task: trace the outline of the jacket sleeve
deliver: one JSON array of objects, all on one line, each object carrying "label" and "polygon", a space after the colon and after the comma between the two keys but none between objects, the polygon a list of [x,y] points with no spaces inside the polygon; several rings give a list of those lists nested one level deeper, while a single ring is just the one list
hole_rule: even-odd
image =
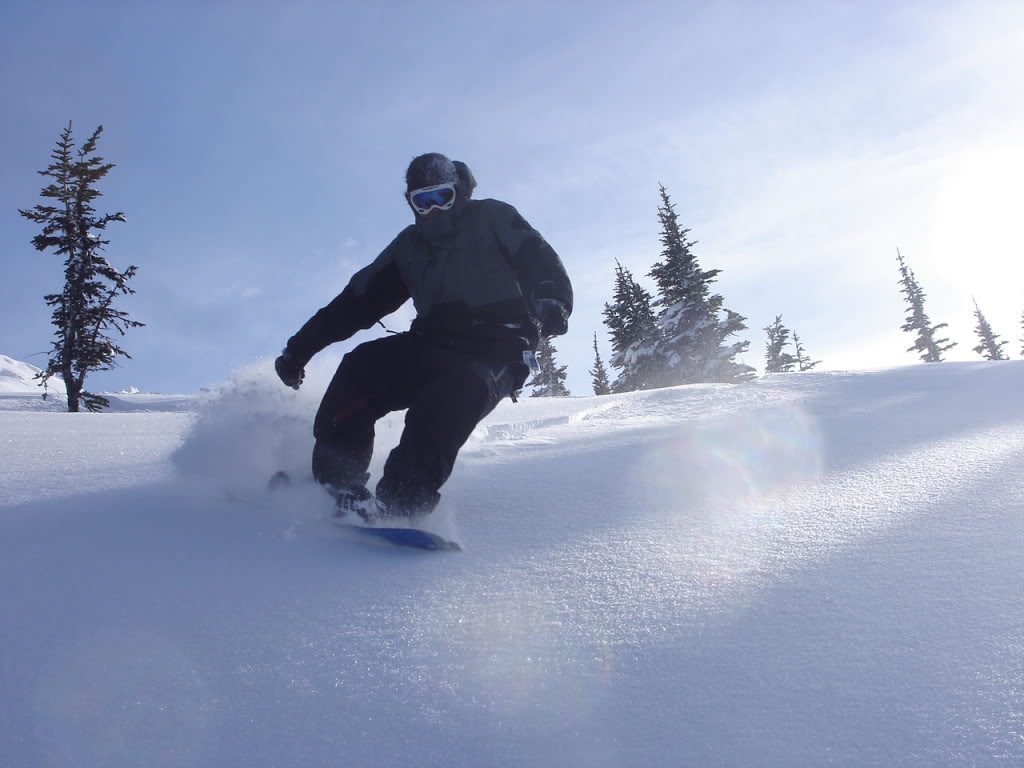
[{"label": "jacket sleeve", "polygon": [[498,235],[510,263],[516,272],[520,287],[534,315],[543,325],[542,332],[548,336],[566,333],[566,322],[573,309],[573,292],[571,282],[558,255],[542,236],[510,205],[500,203],[497,208],[498,218]]},{"label": "jacket sleeve", "polygon": [[402,279],[395,260],[399,236],[371,264],[356,273],[342,292],[326,306],[319,310],[287,343],[286,350],[304,364],[329,345],[347,339],[360,330],[367,329],[387,315],[397,310],[411,295]]}]

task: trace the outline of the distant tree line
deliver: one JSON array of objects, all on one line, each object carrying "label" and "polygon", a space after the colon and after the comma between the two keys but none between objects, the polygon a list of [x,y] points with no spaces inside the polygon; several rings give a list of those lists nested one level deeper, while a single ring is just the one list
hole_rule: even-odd
[{"label": "distant tree line", "polygon": [[722,295],[712,291],[712,286],[721,270],[703,270],[693,251],[694,242],[688,238],[689,230],[680,226],[677,214],[666,188],[661,185],[658,218],[661,225],[661,259],[652,265],[648,274],[653,280],[658,294],[653,295],[639,284],[630,270],[616,262],[613,300],[605,305],[604,315],[611,341],[612,353],[609,362],[616,373],[614,380],[608,378],[611,392],[623,392],[702,382],[740,382],[754,377],[755,369],[734,359],[748,349],[749,341],[731,341],[732,337],[746,329],[745,317],[725,307]]},{"label": "distant tree line", "polygon": [[[735,359],[749,349],[749,341],[732,341],[732,337],[746,330],[745,317],[724,306],[723,296],[712,289],[721,269],[703,270],[693,250],[696,242],[689,238],[689,230],[682,227],[667,188],[659,184],[660,204],[657,209],[660,226],[661,258],[647,273],[654,280],[656,295],[644,288],[629,270],[616,260],[612,301],[604,305],[604,321],[609,333],[612,351],[609,363],[615,374],[612,379],[601,357],[595,333],[594,338],[595,363],[591,373],[594,393],[598,395],[695,383],[732,383],[750,380],[756,373],[752,367]],[[780,316],[766,330],[769,335],[765,364],[767,372],[809,371],[821,362],[810,359],[797,334],[784,326]],[[785,351],[792,342],[793,352]]]},{"label": "distant tree line", "polygon": [[[791,372],[795,369],[801,372],[811,370],[822,361],[811,361],[796,332],[792,332],[782,323],[782,316],[778,315],[772,324],[764,329],[767,333],[768,339],[766,346],[766,373],[784,373]],[[794,352],[791,353],[785,350],[790,343],[789,338],[791,332]]]},{"label": "distant tree line", "polygon": [[[747,328],[744,316],[724,306],[723,296],[712,289],[721,269],[703,270],[694,252],[688,229],[682,227],[666,187],[659,185],[660,257],[646,275],[653,280],[654,294],[638,282],[630,270],[616,260],[611,300],[604,305],[603,316],[612,349],[607,368],[600,351],[596,332],[593,337],[594,365],[591,371],[593,393],[600,395],[696,383],[745,381],[754,377],[755,369],[735,359],[749,349],[749,341],[733,339]],[[115,166],[94,155],[102,125],[77,149],[69,123],[58,140],[47,169],[38,173],[53,180],[40,194],[51,202],[18,213],[43,227],[32,243],[39,252],[52,249],[66,260],[63,290],[46,296],[56,330],[48,364],[39,376],[44,383],[58,375],[66,384],[69,411],[103,409],[109,402],[84,388],[88,373],[114,368],[118,357],[130,357],[114,338],[142,325],[114,306],[117,297],[134,293],[127,283],[137,273],[134,265],[120,272],[102,254],[109,241],[102,237],[110,223],[126,221],[123,212],[100,215],[91,204],[101,194],[95,186]],[[932,324],[925,308],[926,294],[898,248],[899,287],[909,308],[901,330],[914,335],[914,344],[907,349],[929,363],[939,362],[956,343],[940,336],[947,323]],[[781,313],[766,329],[765,373],[807,372],[822,362],[811,359],[796,332],[783,325]],[[534,397],[568,396],[566,365],[557,365],[557,350],[550,338],[542,338],[537,352],[539,370],[529,382]],[[1005,360],[1007,341],[999,339],[975,299],[974,313],[979,344],[972,349],[986,360]]]},{"label": "distant tree line", "polygon": [[[730,337],[746,329],[744,316],[723,307],[723,297],[710,289],[721,269],[703,270],[694,255],[688,229],[681,227],[666,187],[660,186],[661,259],[648,272],[656,287],[655,295],[640,284],[629,269],[616,260],[611,301],[604,305],[604,321],[611,343],[610,373],[601,355],[596,332],[593,337],[594,367],[590,370],[593,392],[598,395],[694,383],[746,381],[754,375],[754,369],[734,359],[750,347],[747,341],[729,342]],[[898,248],[899,287],[909,308],[901,330],[914,335],[914,344],[906,351],[918,354],[923,362],[942,362],[945,353],[957,345],[939,333],[949,325],[932,323],[925,309],[926,294]],[[780,315],[766,328],[765,373],[809,372],[821,363],[809,355],[798,334],[785,326]],[[974,300],[975,332],[980,342],[972,349],[986,360],[1008,360],[1003,347],[1008,343],[995,332]],[[1021,315],[1021,353],[1024,357],[1024,313]],[[544,384],[539,393],[546,395],[557,391]]]},{"label": "distant tree line", "polygon": [[[899,282],[901,290],[908,305],[908,316],[901,330],[915,334],[915,343],[906,351],[918,353],[922,361],[930,363],[943,361],[943,353],[956,346],[956,342],[950,342],[947,338],[935,339],[936,331],[947,327],[946,323],[931,325],[924,306],[925,294],[911,269],[897,248],[897,258],[901,277]],[[973,300],[976,323],[975,331],[980,343],[972,349],[986,360],[1004,360],[1009,359],[1002,349],[1008,342],[997,340],[1001,337],[996,334],[982,312],[976,300]]]}]

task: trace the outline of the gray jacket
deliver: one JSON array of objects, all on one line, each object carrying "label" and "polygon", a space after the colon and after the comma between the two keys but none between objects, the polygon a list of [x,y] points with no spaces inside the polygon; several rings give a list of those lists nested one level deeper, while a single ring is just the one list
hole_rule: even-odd
[{"label": "gray jacket", "polygon": [[288,341],[287,350],[302,362],[326,347],[371,326],[412,298],[417,314],[410,330],[442,345],[491,358],[521,362],[523,350],[535,350],[541,334],[549,336],[564,334],[573,299],[571,283],[557,254],[511,205],[495,200],[461,200],[451,211],[419,220],[402,231],[372,263],[355,274],[341,294],[317,313]]}]

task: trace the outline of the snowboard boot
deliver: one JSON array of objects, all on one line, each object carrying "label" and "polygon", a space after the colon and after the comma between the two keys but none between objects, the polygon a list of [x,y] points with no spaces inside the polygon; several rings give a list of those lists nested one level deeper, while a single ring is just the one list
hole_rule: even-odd
[{"label": "snowboard boot", "polygon": [[396,490],[394,486],[385,483],[378,485],[379,502],[388,516],[407,518],[414,524],[430,515],[438,504],[441,498],[439,493],[425,489],[399,486]]},{"label": "snowboard boot", "polygon": [[352,514],[357,515],[370,526],[375,525],[381,518],[386,517],[386,509],[364,485],[352,485],[337,490],[335,494],[335,507],[333,516],[335,520],[344,520],[349,523]]}]

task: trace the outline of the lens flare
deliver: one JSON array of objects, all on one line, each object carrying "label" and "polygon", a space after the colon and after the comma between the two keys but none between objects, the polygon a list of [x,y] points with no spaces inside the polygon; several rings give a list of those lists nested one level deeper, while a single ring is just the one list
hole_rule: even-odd
[{"label": "lens flare", "polygon": [[801,407],[790,404],[772,408],[731,414],[727,417],[683,424],[677,438],[659,442],[639,456],[630,473],[631,483],[646,505],[675,512],[704,508],[721,509],[726,506],[749,503],[773,491],[801,483],[814,482],[820,477],[823,463],[821,438],[815,423]]}]

